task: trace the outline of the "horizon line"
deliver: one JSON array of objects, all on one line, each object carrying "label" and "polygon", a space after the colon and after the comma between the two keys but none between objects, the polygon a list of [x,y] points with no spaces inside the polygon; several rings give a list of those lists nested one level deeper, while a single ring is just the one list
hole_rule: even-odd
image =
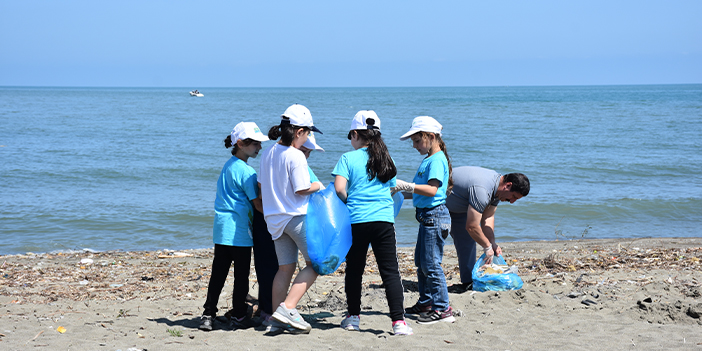
[{"label": "horizon line", "polygon": [[[476,85],[472,86],[468,85],[455,85],[435,86],[431,85],[417,86],[205,86],[201,88],[194,89],[277,89],[339,89],[360,88],[364,89],[371,88],[467,88],[518,87],[570,87],[625,86],[662,86],[685,85],[700,85],[701,83],[656,83],[634,84],[566,84],[544,85]],[[69,85],[0,85],[0,89],[9,88],[122,88],[163,89],[192,89],[185,86],[91,86]]]}]

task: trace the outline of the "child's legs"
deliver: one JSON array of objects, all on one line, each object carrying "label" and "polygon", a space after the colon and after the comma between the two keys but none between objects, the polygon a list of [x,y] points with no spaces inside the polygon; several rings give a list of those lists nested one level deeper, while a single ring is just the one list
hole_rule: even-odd
[{"label": "child's legs", "polygon": [[466,229],[467,214],[450,212],[451,222],[451,235],[453,239],[457,254],[461,281],[463,283],[472,283],[472,270],[476,261],[476,243]]},{"label": "child's legs", "polygon": [[274,278],[272,288],[272,303],[273,311],[281,303],[284,301],[287,295],[291,280],[296,268],[298,254],[298,250],[294,241],[284,232],[279,238],[274,241],[275,249],[279,266]]},{"label": "child's legs", "polygon": [[215,244],[214,251],[214,256],[212,266],[212,271],[208,287],[207,297],[205,302],[203,315],[207,315],[216,316],[218,300],[227,277],[233,260],[233,256],[231,250],[232,246],[230,246]]},{"label": "child's legs", "polygon": [[362,278],[366,262],[366,258],[369,241],[369,234],[365,222],[360,224],[352,224],[352,245],[346,257],[345,287],[345,291],[347,299],[347,311],[349,315],[359,315],[361,310]]},{"label": "child's legs", "polygon": [[297,304],[307,290],[314,282],[318,275],[312,268],[307,250],[306,233],[306,215],[293,217],[286,226],[285,232],[293,240],[305,259],[306,267],[299,271],[298,275],[296,276],[285,300],[285,304],[288,309],[296,308]]},{"label": "child's legs", "polygon": [[248,308],[246,300],[249,290],[249,279],[252,247],[233,247],[234,271],[234,282],[232,302],[233,317],[240,318],[246,315]]},{"label": "child's legs", "polygon": [[291,309],[296,308],[297,304],[304,294],[315,281],[318,275],[314,270],[311,265],[311,261],[306,261],[306,267],[300,271],[293,282],[293,284],[285,300],[285,304],[286,308]]},{"label": "child's legs", "polygon": [[278,306],[273,304],[272,292],[273,288],[273,281],[278,270],[278,262],[275,250],[275,245],[267,228],[263,215],[254,209],[253,232],[253,240],[254,262],[259,288],[258,296],[259,304],[259,309],[269,315],[273,313],[273,306]]},{"label": "child's legs", "polygon": [[402,283],[397,256],[396,242],[394,224],[386,222],[375,222],[369,224],[374,229],[368,228],[368,232],[372,233],[371,239],[371,243],[378,267],[381,278],[385,287],[386,297],[390,311],[391,321],[404,320],[404,289]]},{"label": "child's legs", "polygon": [[[420,221],[414,259],[417,268],[418,290],[420,295],[417,304],[424,306],[428,305],[431,306],[433,300],[427,282],[426,271],[421,267],[425,267],[424,261],[426,256],[426,249],[427,251],[425,240],[426,237],[423,223]],[[416,217],[419,222],[420,218],[418,215]]]},{"label": "child's legs", "polygon": [[430,292],[432,303],[432,308],[436,310],[446,310],[449,306],[448,292],[444,273],[441,265],[443,254],[444,239],[441,232],[448,232],[450,225],[450,217],[445,206],[441,205],[433,209],[422,211],[417,216],[421,221],[419,234],[424,237],[423,242],[424,248],[419,259],[421,265],[418,270],[418,278],[422,272],[426,278],[426,287]]}]

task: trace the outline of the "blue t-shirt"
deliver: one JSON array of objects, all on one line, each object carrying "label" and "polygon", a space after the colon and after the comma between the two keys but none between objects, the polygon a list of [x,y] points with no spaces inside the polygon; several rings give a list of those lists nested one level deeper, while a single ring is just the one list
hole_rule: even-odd
[{"label": "blue t-shirt", "polygon": [[258,186],[257,175],[254,169],[245,162],[233,155],[224,165],[217,183],[217,192],[215,202],[215,215],[213,229],[213,243],[222,245],[246,247],[253,247],[252,232],[253,208],[251,200],[258,198]]},{"label": "blue t-shirt", "polygon": [[369,158],[367,148],[360,148],[360,149],[343,154],[332,172],[333,176],[341,176],[347,179],[347,207],[349,208],[351,224],[378,221],[394,223],[394,204],[391,194],[390,188],[396,186],[396,178],[394,177],[385,183],[382,183],[377,177],[369,181],[366,166]]},{"label": "blue t-shirt", "polygon": [[441,183],[434,197],[429,197],[417,194],[413,194],[413,203],[416,208],[432,208],[446,202],[446,192],[448,184],[449,172],[448,161],[442,150],[433,155],[425,158],[420,165],[416,174],[413,180],[414,184],[428,184],[428,180],[436,179]]},{"label": "blue t-shirt", "polygon": [[317,177],[309,166],[308,165],[308,169],[310,177],[310,183],[313,183],[319,181],[318,177]]}]

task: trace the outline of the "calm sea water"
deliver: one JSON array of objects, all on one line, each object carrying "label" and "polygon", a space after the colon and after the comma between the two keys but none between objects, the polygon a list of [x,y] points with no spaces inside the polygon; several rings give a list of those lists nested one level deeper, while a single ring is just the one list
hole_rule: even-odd
[{"label": "calm sea water", "polygon": [[[327,152],[315,152],[308,161],[322,181],[328,184],[332,168],[343,152],[353,150],[346,136],[351,117],[360,109],[374,109],[381,118],[384,138],[399,168],[399,178],[410,181],[422,158],[407,141],[398,141],[416,115],[432,115],[444,125],[444,134],[454,166],[473,165],[494,169],[502,173],[517,171],[529,176],[533,188],[529,196],[511,205],[498,206],[496,225],[498,241],[562,239],[566,238],[615,238],[701,236],[702,213],[702,85],[437,88],[201,89],[205,98],[189,97],[189,88],[0,88],[0,254],[91,248],[95,250],[177,249],[210,247],[216,179],[230,152],[221,143],[238,121],[255,121],[264,130],[278,123],[280,114],[293,102],[309,106],[317,126],[325,133],[317,139]],[[411,202],[406,200],[396,224],[399,245],[414,245],[417,227]],[[248,162],[258,170],[258,159]]]}]

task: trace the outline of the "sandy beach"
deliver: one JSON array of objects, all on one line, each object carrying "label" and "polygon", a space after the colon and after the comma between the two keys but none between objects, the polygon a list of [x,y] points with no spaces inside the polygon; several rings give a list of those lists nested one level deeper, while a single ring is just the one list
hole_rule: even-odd
[{"label": "sandy beach", "polygon": [[[181,350],[205,349],[262,350],[410,349],[547,350],[702,349],[702,238],[666,238],[662,239],[620,239],[523,242],[501,243],[508,263],[517,265],[525,286],[521,290],[504,292],[461,291],[455,250],[450,245],[445,251],[444,262],[456,323],[416,324],[416,316],[407,316],[415,336],[393,336],[383,288],[370,253],[365,275],[360,332],[348,332],[337,327],[345,311],[345,295],[343,291],[343,265],[335,274],[320,277],[297,306],[314,328],[309,335],[265,335],[260,329],[232,330],[222,315],[213,332],[204,332],[196,329],[206,294],[212,256],[212,249],[144,252],[83,252],[0,256],[0,349],[7,350]],[[418,298],[412,248],[400,248],[399,258],[405,291],[405,306],[411,306]],[[231,296],[231,280],[227,280],[219,305],[226,312]],[[257,297],[256,277],[252,266],[250,279],[251,295]],[[256,301],[252,300],[252,312],[256,309]]]}]

